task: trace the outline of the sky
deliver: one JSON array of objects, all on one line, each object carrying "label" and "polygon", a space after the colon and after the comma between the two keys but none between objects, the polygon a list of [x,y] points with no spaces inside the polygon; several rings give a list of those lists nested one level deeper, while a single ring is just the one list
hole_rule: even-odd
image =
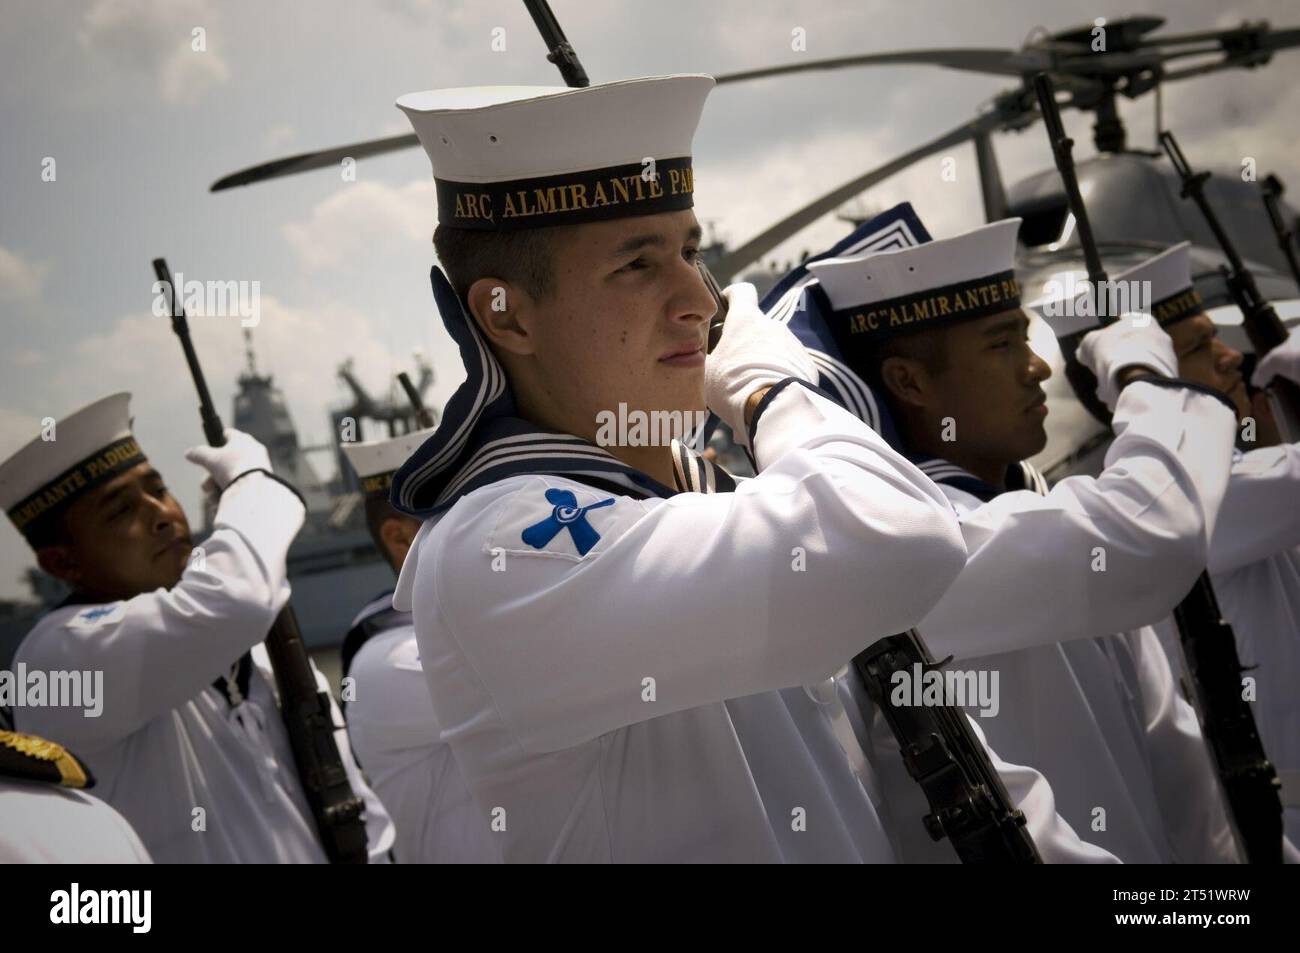
[{"label": "sky", "polygon": [[[410,131],[393,101],[406,92],[447,86],[561,83],[520,0],[262,0],[100,0],[29,3],[5,0],[0,66],[0,460],[34,437],[41,424],[111,392],[131,390],[136,435],[196,522],[201,474],[182,454],[202,439],[192,386],[168,321],[152,314],[152,258],[164,256],[189,279],[258,283],[261,319],[252,332],[257,364],[284,392],[303,445],[329,442],[328,408],[347,401],[335,369],[347,358],[371,393],[385,394],[398,370],[414,371],[417,351],[435,367],[434,404],[442,404],[461,379],[457,361],[434,312],[428,282],[436,208],[427,159],[418,148],[358,162],[354,181],[333,168],[212,195],[207,186],[223,175],[270,158]],[[1264,19],[1279,27],[1300,25],[1300,5],[1262,0],[1127,0],[1125,8],[1072,0],[948,2],[877,0],[551,2],[593,82],[677,72],[719,73],[859,53],[944,46],[1017,48],[1032,36],[1135,12],[1163,16],[1168,32],[1191,32]],[[710,96],[695,142],[696,214],[723,239],[737,245],[818,195],[963,122],[1014,81],[920,66],[811,72],[719,88]],[[1164,121],[1197,163],[1235,166],[1246,156],[1300,187],[1300,50],[1279,54],[1269,66],[1166,85]],[[914,166],[861,198],[870,209],[910,200],[935,236],[952,235],[982,222],[973,151],[968,144]],[[240,316],[195,316],[190,325],[219,411],[228,418],[244,354]],[[1051,165],[1041,125],[994,139],[1006,183]],[[7,520],[0,529],[0,599],[26,596],[21,574],[34,558]],[[782,263],[835,242],[848,226],[828,216],[767,256]],[[1150,97],[1120,104],[1132,145],[1152,147],[1155,104]],[[1066,114],[1078,158],[1092,153],[1090,118]],[[315,462],[326,476],[333,466],[323,453]],[[955,182],[941,175],[950,156]]]}]

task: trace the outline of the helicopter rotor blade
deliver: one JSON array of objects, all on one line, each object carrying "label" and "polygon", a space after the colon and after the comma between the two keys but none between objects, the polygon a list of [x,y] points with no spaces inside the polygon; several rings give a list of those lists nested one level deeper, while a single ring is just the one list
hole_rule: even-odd
[{"label": "helicopter rotor blade", "polygon": [[1214,43],[1216,52],[1222,52],[1248,40],[1262,50],[1273,51],[1297,45],[1300,41],[1300,28],[1271,29],[1266,23],[1246,24],[1240,27],[1224,30],[1149,37],[1139,41],[1137,45],[1141,47],[1155,47],[1201,43]]},{"label": "helicopter rotor blade", "polygon": [[1018,77],[1052,68],[1052,58],[1036,50],[988,49],[936,49],[867,54],[793,63],[771,67],[716,75],[715,80],[718,85],[741,82],[807,71],[839,69],[871,65],[933,65],[957,70]]},{"label": "helicopter rotor blade", "polygon": [[1247,66],[1249,61],[1239,60],[1222,60],[1216,62],[1201,64],[1180,69],[1167,71],[1161,76],[1161,82],[1171,82],[1209,74],[1228,69]]},{"label": "helicopter rotor blade", "polygon": [[[1099,56],[1074,43],[1047,41],[1018,50],[993,48],[915,50],[832,58],[719,75],[714,78],[721,85],[810,71],[839,69],[873,65],[931,65],[956,70],[1025,78],[1042,71],[1089,76],[1130,73],[1142,69],[1157,69],[1167,60],[1205,54],[1227,54],[1230,60],[1247,56],[1247,50],[1267,53],[1300,45],[1300,28],[1271,30],[1264,26],[1247,26],[1236,29],[1138,40],[1139,51],[1112,51]],[[1159,47],[1188,44],[1213,44],[1197,50],[1163,50]]]},{"label": "helicopter rotor blade", "polygon": [[995,111],[966,122],[933,140],[898,157],[838,187],[789,215],[743,245],[727,252],[710,268],[721,278],[729,278],[813,222],[855,196],[916,162],[943,150],[1001,128],[1006,122],[1005,117]]},{"label": "helicopter rotor blade", "polygon": [[1271,52],[1300,46],[1300,27],[1277,30],[1267,30],[1259,39],[1259,46],[1263,49]]},{"label": "helicopter rotor blade", "polygon": [[1264,37],[1259,45],[1226,52],[1222,50],[1212,51],[1222,54],[1223,58],[1216,61],[1164,72],[1160,81],[1174,81],[1212,73],[1226,69],[1255,67],[1269,60],[1274,52],[1292,48],[1300,47],[1300,28],[1283,31],[1277,31]]},{"label": "helicopter rotor blade", "polygon": [[313,152],[305,153],[256,165],[221,178],[209,188],[212,193],[231,188],[326,167],[336,166],[345,158],[365,158],[419,145],[418,137],[411,133]]},{"label": "helicopter rotor blade", "polygon": [[[876,65],[931,65],[954,70],[1025,78],[1044,70],[1063,80],[1071,78],[1086,82],[1110,74],[1125,75],[1149,69],[1157,73],[1161,82],[1211,73],[1221,69],[1259,65],[1274,52],[1300,46],[1300,27],[1274,30],[1262,23],[1227,30],[1144,38],[1135,43],[1139,50],[1091,54],[1077,44],[1048,41],[1021,49],[938,49],[890,52],[811,61],[718,75],[714,79],[721,85],[817,70],[829,70]],[[419,145],[415,134],[406,134],[283,158],[256,165],[219,179],[209,189],[213,192],[335,165],[347,157],[365,158]],[[1162,64],[1168,61],[1200,55],[1221,55],[1221,60],[1174,71],[1163,71]],[[1191,44],[1212,44],[1199,49],[1163,49]]]},{"label": "helicopter rotor blade", "polygon": [[1196,33],[1170,34],[1149,37],[1138,40],[1136,45],[1142,47],[1155,47],[1210,42],[1218,43],[1223,36],[1225,31],[1205,31]]},{"label": "helicopter rotor blade", "polygon": [[[1002,75],[1021,76],[1051,67],[1051,57],[1031,51],[989,49],[955,50],[935,50],[895,52],[798,63],[757,70],[717,75],[715,79],[718,85],[812,70],[845,68],[864,65],[917,64],[939,65],[954,69]],[[313,170],[335,166],[345,158],[365,158],[419,145],[418,138],[412,133],[275,159],[235,172],[216,181],[209,189],[214,192]]]}]

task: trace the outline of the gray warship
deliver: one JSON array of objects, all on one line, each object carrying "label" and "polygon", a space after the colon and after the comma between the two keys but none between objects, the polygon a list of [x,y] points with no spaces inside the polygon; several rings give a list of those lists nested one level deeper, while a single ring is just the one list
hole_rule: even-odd
[{"label": "gray warship", "polygon": [[[299,489],[308,507],[305,523],[288,553],[288,572],[293,594],[293,604],[306,645],[315,654],[339,645],[353,616],[364,604],[394,584],[393,572],[377,553],[365,525],[362,497],[354,474],[341,449],[342,438],[357,442],[381,439],[419,429],[414,411],[392,385],[384,397],[373,397],[357,378],[348,360],[336,370],[352,397],[346,405],[329,409],[331,443],[303,447],[281,391],[275,386],[272,374],[258,373],[249,333],[246,329],[246,367],[238,378],[230,425],[255,437],[268,448],[273,470]],[[434,380],[431,365],[417,354],[416,387],[423,397]],[[311,458],[322,453],[333,460],[334,477],[322,479]]]},{"label": "gray warship", "polygon": [[[351,395],[347,403],[327,410],[332,443],[302,446],[282,392],[276,387],[272,375],[258,372],[249,331],[245,329],[245,367],[239,376],[229,425],[252,435],[267,447],[274,471],[298,488],[308,506],[304,525],[290,549],[287,561],[293,604],[306,645],[322,670],[337,687],[337,651],[354,614],[370,600],[395,584],[392,571],[376,551],[365,524],[361,492],[339,443],[344,439],[358,442],[399,435],[419,428],[414,412],[395,385],[382,397],[375,397],[356,377],[350,359],[336,369]],[[43,613],[59,603],[69,593],[64,583],[30,566],[24,580],[32,595],[28,599],[0,600],[0,668],[8,666],[21,641]],[[433,382],[432,366],[417,353],[415,385],[423,398]],[[334,477],[323,479],[312,457],[332,458]],[[212,513],[203,513],[203,528],[195,533],[196,544],[210,534]]]}]

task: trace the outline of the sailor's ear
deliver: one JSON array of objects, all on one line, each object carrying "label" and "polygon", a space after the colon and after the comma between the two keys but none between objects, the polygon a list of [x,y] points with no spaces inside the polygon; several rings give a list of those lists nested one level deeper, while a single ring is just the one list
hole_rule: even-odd
[{"label": "sailor's ear", "polygon": [[395,515],[384,520],[379,527],[379,535],[391,564],[399,571],[420,528],[421,522],[410,517]]},{"label": "sailor's ear", "polygon": [[906,405],[920,408],[925,406],[929,395],[930,385],[929,376],[922,362],[911,358],[900,356],[889,356],[881,364],[880,377],[883,385],[893,399]]},{"label": "sailor's ear", "polygon": [[81,581],[83,571],[70,545],[63,544],[54,544],[38,548],[35,552],[40,570],[74,587]]},{"label": "sailor's ear", "polygon": [[532,298],[517,285],[499,278],[485,277],[474,282],[468,290],[466,297],[468,308],[479,329],[489,343],[509,353],[523,355],[534,354],[535,348],[527,323],[519,320],[532,303]]}]

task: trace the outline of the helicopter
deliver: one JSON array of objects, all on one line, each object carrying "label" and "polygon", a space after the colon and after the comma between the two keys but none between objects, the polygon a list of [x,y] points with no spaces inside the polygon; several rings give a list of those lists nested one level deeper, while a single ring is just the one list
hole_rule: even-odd
[{"label": "helicopter", "polygon": [[[970,141],[974,148],[985,221],[1022,217],[1016,268],[1023,288],[1044,287],[1048,281],[1087,275],[1066,194],[1054,167],[1005,187],[993,143],[993,134],[1024,131],[1041,118],[1032,80],[1040,72],[1051,77],[1059,107],[1092,113],[1095,156],[1077,161],[1077,172],[1100,253],[1112,271],[1119,271],[1184,240],[1192,242],[1193,278],[1225,340],[1250,358],[1251,348],[1220,270],[1224,257],[1195,208],[1181,199],[1181,182],[1161,152],[1130,148],[1118,101],[1155,95],[1157,133],[1161,132],[1161,91],[1164,84],[1232,69],[1255,69],[1268,64],[1276,53],[1300,46],[1300,27],[1275,29],[1266,22],[1246,22],[1235,28],[1179,34],[1159,34],[1166,20],[1155,16],[1130,16],[1044,34],[1017,48],[927,49],[846,56],[715,75],[718,87],[808,72],[909,64],[1017,78],[1020,84],[997,95],[974,118],[833,189],[733,249],[714,243],[706,259],[718,278],[731,280],[798,232],[911,165]],[[1295,208],[1280,200],[1281,185],[1269,176],[1274,205],[1266,209],[1261,186],[1234,171],[1215,175],[1206,192],[1265,296],[1289,326],[1300,321],[1300,270],[1291,263],[1299,218]],[[1032,462],[1053,479],[1094,465],[1087,454],[1101,443],[1106,428],[1084,409],[1066,381],[1063,356],[1051,328],[1034,314],[1030,341],[1055,372],[1048,385],[1048,446]],[[214,192],[417,146],[417,136],[406,134],[287,157],[231,173],[210,186]],[[570,85],[586,85],[585,73]]]}]

